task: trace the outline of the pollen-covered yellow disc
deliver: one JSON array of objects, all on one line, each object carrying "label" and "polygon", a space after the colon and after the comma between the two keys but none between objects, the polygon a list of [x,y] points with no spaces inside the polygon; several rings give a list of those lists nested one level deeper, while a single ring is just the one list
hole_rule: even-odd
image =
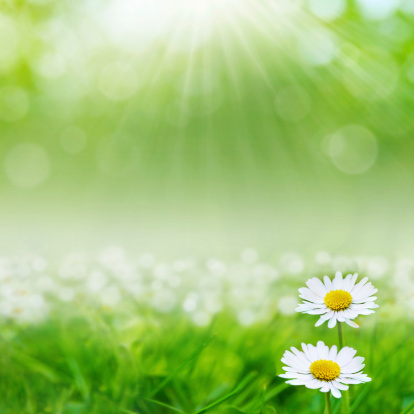
[{"label": "pollen-covered yellow disc", "polygon": [[344,310],[348,308],[352,302],[352,297],[350,293],[346,291],[342,290],[334,290],[329,292],[325,295],[324,302],[328,308],[335,311],[339,311]]},{"label": "pollen-covered yellow disc", "polygon": [[331,381],[339,377],[340,373],[340,367],[337,363],[330,360],[317,360],[312,363],[310,367],[310,371],[313,376],[317,379],[324,381]]}]

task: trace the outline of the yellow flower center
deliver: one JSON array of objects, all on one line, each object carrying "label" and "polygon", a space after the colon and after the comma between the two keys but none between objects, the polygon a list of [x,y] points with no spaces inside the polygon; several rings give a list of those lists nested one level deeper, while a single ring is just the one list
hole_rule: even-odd
[{"label": "yellow flower center", "polygon": [[344,310],[348,308],[352,302],[352,297],[350,293],[346,291],[342,290],[334,290],[327,293],[324,299],[326,306],[330,309],[335,311],[339,311]]},{"label": "yellow flower center", "polygon": [[317,379],[324,381],[330,381],[334,380],[339,377],[340,373],[340,366],[335,362],[328,360],[317,360],[312,363],[310,367],[310,371],[313,376]]}]

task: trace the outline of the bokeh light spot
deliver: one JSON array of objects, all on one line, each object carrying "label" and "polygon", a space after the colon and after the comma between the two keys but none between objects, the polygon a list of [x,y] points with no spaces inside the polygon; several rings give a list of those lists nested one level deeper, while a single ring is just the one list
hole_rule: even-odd
[{"label": "bokeh light spot", "polygon": [[63,75],[66,71],[66,64],[64,56],[58,53],[47,53],[40,58],[36,65],[36,69],[40,75],[46,78],[54,79],[59,77]]},{"label": "bokeh light spot", "polygon": [[301,38],[299,44],[299,54],[304,63],[314,66],[323,66],[329,64],[334,58],[337,52],[336,39],[331,31],[319,27],[308,30]]},{"label": "bokeh light spot", "polygon": [[331,136],[329,144],[329,154],[332,162],[339,170],[348,174],[359,174],[365,172],[374,164],[377,154],[377,141],[375,136],[367,129],[361,126],[355,125],[349,125],[344,127]]},{"label": "bokeh light spot", "polygon": [[409,14],[414,14],[414,2],[411,0],[402,0],[400,5],[400,9],[406,13]]},{"label": "bokeh light spot", "polygon": [[104,67],[100,73],[99,80],[99,87],[104,96],[111,100],[118,101],[124,100],[132,96],[136,92],[138,85],[137,74],[131,65],[119,62],[115,62]]},{"label": "bokeh light spot", "polygon": [[8,177],[13,184],[19,187],[26,188],[34,188],[41,184],[48,178],[50,171],[50,162],[47,154],[42,147],[33,143],[21,143],[11,149],[7,155],[4,163],[4,167]]},{"label": "bokeh light spot", "polygon": [[18,36],[16,28],[13,22],[9,19],[0,15],[0,72],[9,70],[15,62],[17,56],[16,52],[18,43]]},{"label": "bokeh light spot", "polygon": [[285,253],[281,258],[280,264],[281,268],[284,273],[293,274],[297,274],[303,271],[304,269],[304,263],[302,258],[296,253],[291,252],[293,253]]},{"label": "bokeh light spot", "polygon": [[27,113],[29,109],[29,99],[26,92],[22,89],[14,86],[4,86],[0,91],[0,119],[1,119],[7,122],[14,122],[19,120],[24,117]]},{"label": "bokeh light spot", "polygon": [[282,297],[281,297],[278,304],[278,308],[280,312],[281,313],[285,315],[291,315],[295,314],[295,310],[298,304],[298,299],[294,296],[284,296]]},{"label": "bokeh light spot", "polygon": [[326,21],[331,21],[338,18],[343,14],[346,9],[346,0],[333,0],[329,1],[321,0],[309,0],[309,7],[312,13],[319,18]]},{"label": "bokeh light spot", "polygon": [[64,151],[71,154],[75,154],[81,152],[85,146],[87,141],[87,137],[85,133],[82,129],[75,127],[71,127],[66,129],[61,133],[60,138],[60,144]]},{"label": "bokeh light spot", "polygon": [[211,317],[209,313],[202,311],[200,311],[194,314],[193,320],[195,324],[201,327],[208,326],[211,320]]},{"label": "bokeh light spot", "polygon": [[361,14],[367,19],[376,21],[385,19],[392,16],[398,7],[399,5],[399,0],[357,0],[357,4]]}]

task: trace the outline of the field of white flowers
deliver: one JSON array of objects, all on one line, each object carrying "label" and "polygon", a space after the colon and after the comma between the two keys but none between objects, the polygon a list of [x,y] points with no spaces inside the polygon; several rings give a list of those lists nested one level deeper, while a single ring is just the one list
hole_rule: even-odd
[{"label": "field of white flowers", "polygon": [[11,320],[20,323],[37,323],[43,321],[63,307],[69,309],[74,306],[91,306],[104,311],[113,311],[137,305],[157,313],[174,313],[190,320],[197,326],[207,326],[221,311],[230,311],[242,326],[248,326],[258,322],[269,322],[277,312],[283,315],[293,315],[298,301],[297,290],[307,276],[321,276],[339,271],[369,276],[371,280],[387,287],[381,294],[382,309],[380,313],[381,318],[414,317],[414,259],[406,257],[391,259],[380,256],[372,257],[362,256],[358,257],[332,256],[326,252],[319,252],[312,258],[304,258],[295,253],[287,253],[271,258],[262,259],[256,250],[248,249],[231,258],[213,257],[198,258],[186,257],[165,260],[149,253],[142,254],[135,257],[129,256],[120,247],[110,247],[93,257],[75,253],[69,254],[56,261],[34,254],[0,258],[0,314],[4,320]]}]

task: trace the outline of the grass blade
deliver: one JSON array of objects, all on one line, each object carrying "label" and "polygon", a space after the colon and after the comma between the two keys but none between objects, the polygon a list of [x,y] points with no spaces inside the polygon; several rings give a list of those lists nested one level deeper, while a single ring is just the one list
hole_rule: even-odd
[{"label": "grass blade", "polygon": [[264,384],[263,387],[263,392],[261,398],[260,410],[259,414],[263,414],[263,412],[265,404],[265,400],[267,388],[266,384]]},{"label": "grass blade", "polygon": [[88,386],[84,377],[82,374],[78,364],[73,358],[69,358],[67,361],[69,367],[75,380],[78,389],[82,395],[82,396],[85,400],[89,399],[89,391]]},{"label": "grass blade", "polygon": [[198,411],[194,414],[202,414],[220,405],[243,390],[246,386],[251,380],[252,378],[256,376],[256,373],[250,373],[233,391],[218,399],[212,403]]},{"label": "grass blade", "polygon": [[46,378],[50,381],[55,383],[60,381],[62,379],[58,373],[52,368],[45,363],[34,357],[28,354],[14,350],[13,355],[14,360],[33,371],[38,373]]},{"label": "grass blade", "polygon": [[265,398],[265,402],[267,402],[273,398],[277,395],[290,387],[290,385],[285,383],[284,383],[277,385],[277,386],[270,390],[267,390]]},{"label": "grass blade", "polygon": [[[348,414],[352,414],[357,409],[359,405],[366,396],[371,388],[370,385],[366,385],[364,388],[355,400],[351,406],[348,412]],[[339,404],[338,407],[340,406]]]},{"label": "grass blade", "polygon": [[414,401],[413,401],[400,413],[403,414],[411,414],[414,410]]},{"label": "grass blade", "polygon": [[216,334],[212,335],[207,341],[200,345],[182,364],[166,378],[149,394],[149,397],[153,397],[155,395],[171,381],[186,365],[199,356],[204,349],[209,345],[214,338],[215,338]]},{"label": "grass blade", "polygon": [[155,400],[148,398],[144,398],[145,401],[159,405],[174,411],[182,413],[186,413],[184,411],[178,408],[172,406],[168,404],[164,403],[160,401]]}]

